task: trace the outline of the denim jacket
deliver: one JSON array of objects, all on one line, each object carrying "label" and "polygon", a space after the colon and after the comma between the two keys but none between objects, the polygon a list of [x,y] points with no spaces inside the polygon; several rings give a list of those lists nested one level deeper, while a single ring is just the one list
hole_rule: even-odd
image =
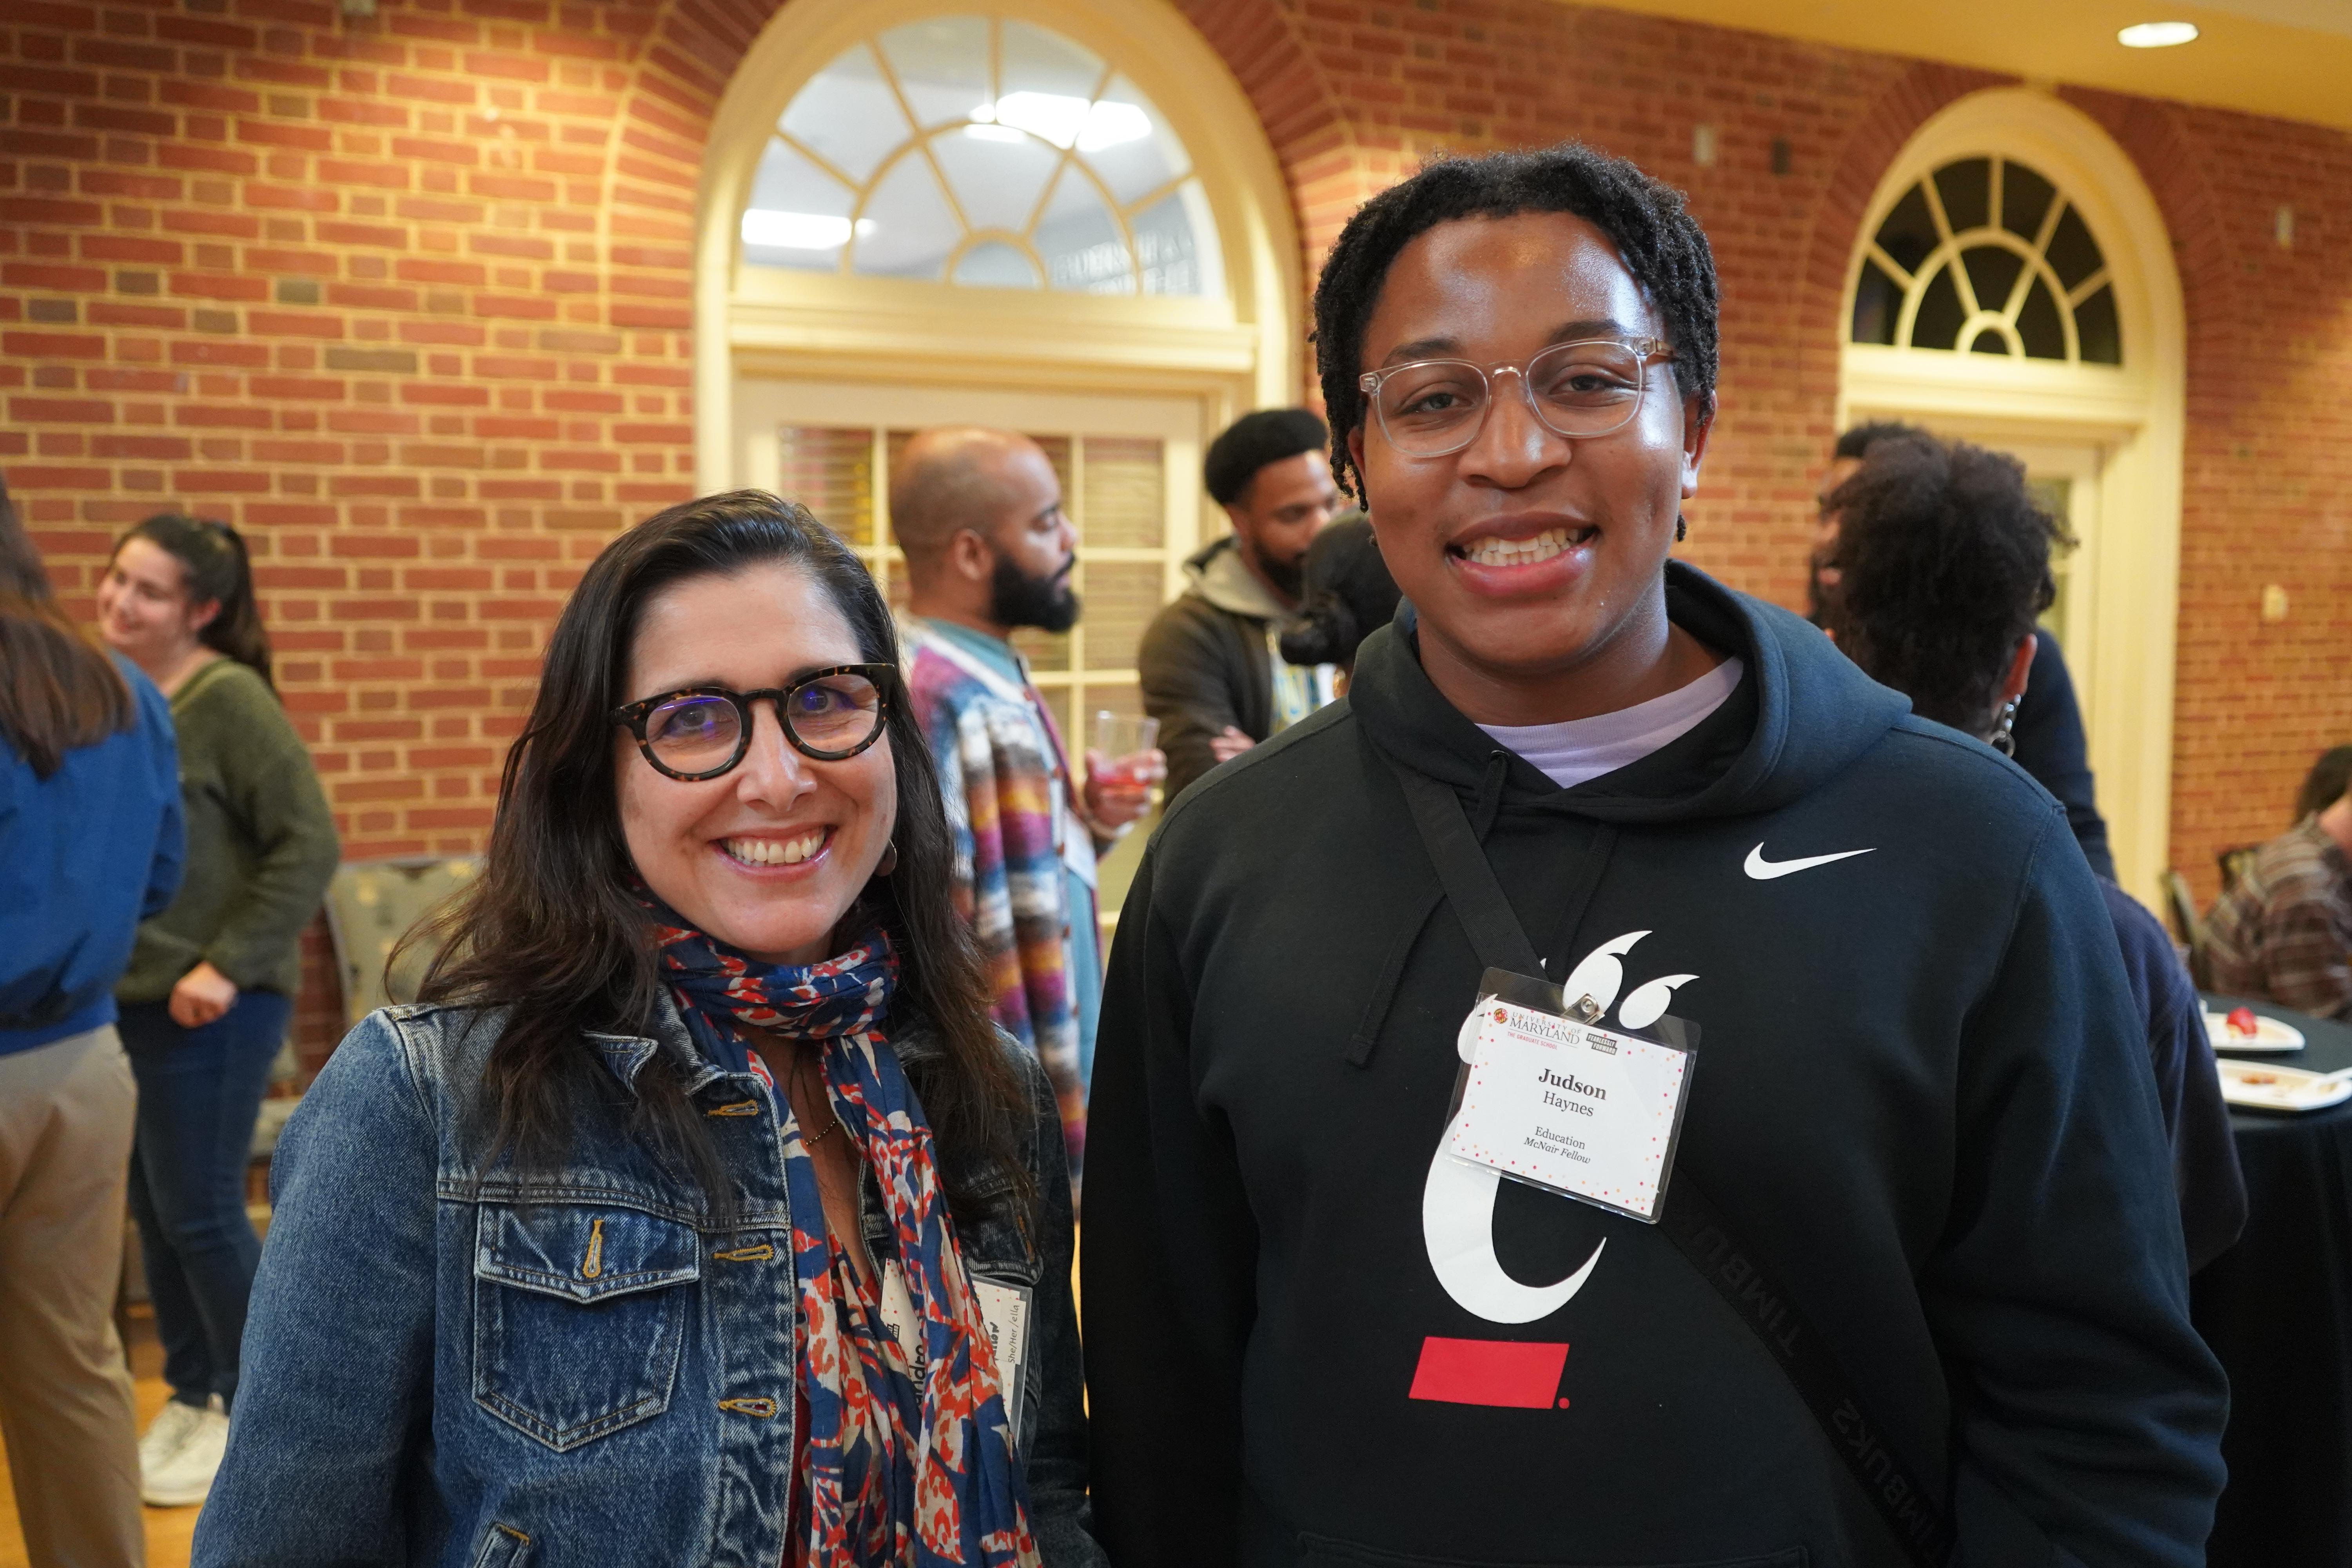
[{"label": "denim jacket", "polygon": [[[462,1568],[709,1564],[772,1568],[788,1560],[785,1526],[796,1450],[796,1300],[777,1100],[753,1075],[728,1075],[698,1052],[666,997],[652,1038],[591,1035],[617,1092],[581,1112],[572,1153],[558,1170],[520,1175],[506,1158],[481,1166],[491,1135],[477,1089],[499,1016],[439,1005],[402,1005],[375,1012],[342,1042],[286,1128],[272,1165],[274,1215],[252,1296],[227,1453],[196,1530],[193,1562],[203,1566],[390,1563]],[[1007,1038],[1033,1102],[1022,1142],[1037,1198],[1024,1215],[1003,1205],[958,1236],[972,1277],[1032,1289],[1020,1436],[1034,1535],[1048,1568],[1104,1563],[1090,1530],[1081,1363],[1071,1285],[1073,1224],[1063,1137],[1044,1069]],[[636,1072],[656,1053],[669,1053],[735,1181],[741,1211],[730,1229],[716,1228],[695,1185],[625,1131]],[[938,1048],[920,1025],[901,1025],[894,1038],[903,1061]],[[869,1237],[887,1226],[869,1174],[865,1213]]]}]

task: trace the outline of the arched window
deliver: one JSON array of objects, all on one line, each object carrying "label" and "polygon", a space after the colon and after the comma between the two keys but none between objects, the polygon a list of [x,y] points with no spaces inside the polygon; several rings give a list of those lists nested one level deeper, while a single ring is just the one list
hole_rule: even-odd
[{"label": "arched window", "polygon": [[[929,426],[976,424],[1027,433],[1055,465],[1079,542],[1072,581],[1086,608],[1070,633],[1017,638],[1071,745],[1083,746],[1095,711],[1139,712],[1136,645],[1156,607],[1185,586],[1187,558],[1225,521],[1203,499],[1200,460],[1205,442],[1244,410],[1297,401],[1303,283],[1291,189],[1250,100],[1228,65],[1173,0],[792,0],[772,10],[713,110],[697,205],[693,359],[697,480],[706,491],[750,486],[802,499],[849,542],[895,601],[908,584],[887,517],[891,468],[908,434]],[[1137,833],[1102,867],[1099,908],[1109,917],[1147,835]]]},{"label": "arched window", "polygon": [[747,265],[998,288],[1119,295],[1217,296],[1224,292],[1214,221],[1184,144],[1134,82],[1079,43],[1028,21],[991,16],[949,15],[898,25],[841,52],[799,90],[776,121],[740,221]]},{"label": "arched window", "polygon": [[1892,418],[1991,446],[2019,458],[2040,501],[2063,519],[2077,545],[2054,562],[2060,593],[2044,625],[2059,637],[2081,707],[2121,882],[2152,903],[2169,854],[2169,781],[2187,331],[2169,233],[2138,169],[2095,121],[2046,90],[1991,88],[1958,99],[1924,122],[1885,168],[1851,241],[1838,424]]},{"label": "arched window", "polygon": [[1998,156],[1977,156],[1947,162],[1911,185],[1886,214],[1865,248],[1854,295],[1850,339],[1852,342],[2120,367],[2125,359],[2115,292],[2103,250],[2074,203],[2049,179],[2023,163]]}]

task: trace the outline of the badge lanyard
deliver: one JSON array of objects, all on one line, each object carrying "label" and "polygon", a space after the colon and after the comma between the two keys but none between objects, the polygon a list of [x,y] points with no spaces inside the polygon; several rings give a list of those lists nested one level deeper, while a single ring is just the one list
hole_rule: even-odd
[{"label": "badge lanyard", "polygon": [[1559,986],[1539,978],[1541,961],[1505,897],[1454,791],[1425,775],[1400,769],[1399,773],[1419,831],[1446,894],[1486,969],[1457,1041],[1463,1060],[1448,1117],[1447,1153],[1510,1179],[1654,1225],[1659,1220],[1694,1062],[1696,1028],[1678,1019],[1659,1018],[1655,1031],[1603,1030],[1592,998],[1564,999]]},{"label": "badge lanyard", "polygon": [[[1660,1200],[1661,1229],[1763,1345],[1811,1411],[1830,1444],[1907,1553],[1922,1568],[1942,1568],[1952,1553],[1953,1533],[1934,1492],[1920,1484],[1841,1368],[1829,1343],[1816,1332],[1766,1258],[1744,1243],[1694,1179],[1685,1173],[1676,1184],[1671,1205]],[[1511,907],[1453,788],[1391,760],[1444,895],[1487,971],[1514,971],[1540,990],[1520,994],[1533,1003],[1559,996],[1558,988],[1531,979],[1542,963]]]}]

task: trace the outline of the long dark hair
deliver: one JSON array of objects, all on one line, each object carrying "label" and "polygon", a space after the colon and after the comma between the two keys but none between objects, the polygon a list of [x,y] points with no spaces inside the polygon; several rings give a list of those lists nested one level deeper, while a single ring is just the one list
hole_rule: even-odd
[{"label": "long dark hair", "polygon": [[[558,617],[530,720],[508,754],[484,872],[440,928],[446,942],[419,988],[424,1000],[505,1009],[502,1029],[485,1067],[481,1096],[497,1119],[492,1151],[510,1150],[525,1168],[545,1168],[560,1158],[572,1129],[572,1110],[606,1071],[583,1031],[649,1032],[660,988],[656,957],[619,820],[611,710],[624,700],[627,658],[640,616],[652,597],[685,579],[782,562],[806,573],[825,589],[854,631],[861,661],[899,664],[892,615],[872,578],[853,553],[801,505],[757,491],[739,491],[684,503],[657,514],[611,542],[591,565]],[[953,847],[929,751],[902,686],[891,693],[887,728],[898,795],[896,870],[870,881],[844,922],[878,921],[889,931],[902,966],[893,1012],[924,1017],[942,1049],[907,1067],[943,1155],[940,1170],[951,1207],[970,1212],[974,1178],[994,1167],[1024,1192],[1015,1142],[1025,1106],[1021,1083],[990,1021],[990,997],[974,946],[950,902]],[[679,1079],[658,1054],[636,1076],[636,1131],[687,1160],[716,1217],[732,1215],[734,1194]]]},{"label": "long dark hair", "polygon": [[136,714],[128,687],[113,662],[57,606],[46,570],[0,480],[0,734],[28,762],[37,778],[47,780],[62,765],[64,753],[131,727]]},{"label": "long dark hair", "polygon": [[270,644],[258,613],[247,546],[238,531],[226,522],[167,511],[147,518],[115,542],[115,554],[132,538],[143,539],[173,555],[180,562],[192,604],[217,602],[220,609],[197,635],[203,644],[250,668],[274,689]]}]

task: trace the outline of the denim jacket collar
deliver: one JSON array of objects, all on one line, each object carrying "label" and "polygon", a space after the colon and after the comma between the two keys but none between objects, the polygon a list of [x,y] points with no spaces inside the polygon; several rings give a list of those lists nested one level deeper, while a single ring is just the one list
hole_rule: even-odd
[{"label": "denim jacket collar", "polygon": [[[584,1030],[614,1078],[634,1094],[635,1077],[656,1054],[667,1052],[680,1070],[683,1089],[690,1095],[728,1076],[722,1068],[709,1060],[695,1046],[672,995],[665,989],[656,994],[651,1037]],[[940,1048],[930,1030],[918,1018],[913,1016],[890,1031],[890,1039],[902,1062],[920,1061],[937,1054]]]},{"label": "denim jacket collar", "polygon": [[651,1037],[593,1031],[583,1031],[617,1080],[634,1094],[635,1078],[655,1054],[667,1053],[679,1070],[683,1089],[689,1095],[727,1076],[718,1065],[709,1061],[694,1045],[673,998],[665,988],[656,993]]}]

